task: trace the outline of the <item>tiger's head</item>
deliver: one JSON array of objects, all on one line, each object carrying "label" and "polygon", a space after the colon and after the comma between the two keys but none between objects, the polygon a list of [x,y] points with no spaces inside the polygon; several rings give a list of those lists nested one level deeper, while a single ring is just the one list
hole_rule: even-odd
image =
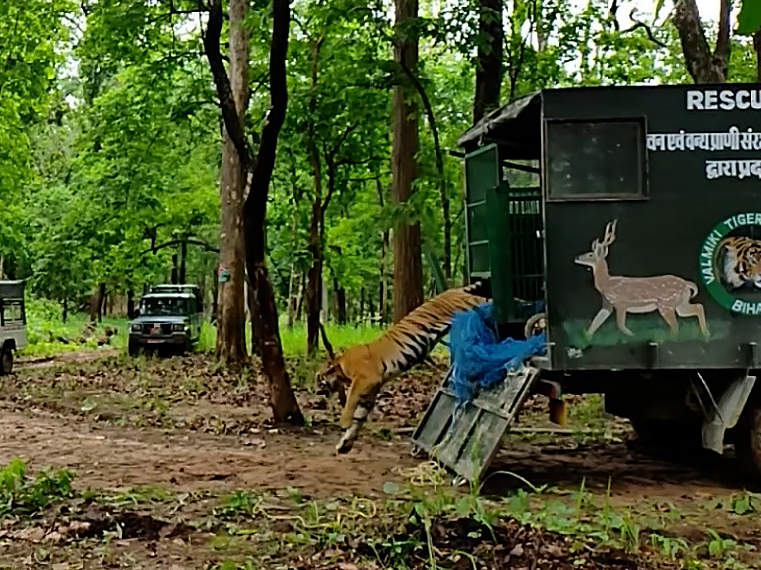
[{"label": "tiger's head", "polygon": [[338,357],[334,356],[316,373],[315,381],[317,388],[317,394],[328,397],[337,392],[342,406],[346,403],[346,390],[351,381],[345,374],[341,366],[340,355]]}]

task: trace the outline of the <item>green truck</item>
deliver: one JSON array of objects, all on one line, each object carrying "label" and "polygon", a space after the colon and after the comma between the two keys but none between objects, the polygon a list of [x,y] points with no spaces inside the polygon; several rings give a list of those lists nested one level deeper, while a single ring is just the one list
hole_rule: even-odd
[{"label": "green truck", "polygon": [[460,137],[465,170],[466,273],[470,281],[485,280],[489,285],[501,337],[521,338],[528,323],[543,322],[548,341],[546,356],[534,358],[492,393],[482,393],[455,415],[455,402],[446,382],[432,402],[413,439],[416,449],[432,453],[466,480],[480,478],[527,394],[538,391],[559,399],[561,392],[603,393],[608,412],[629,418],[643,441],[655,440],[681,447],[694,443],[721,454],[727,444],[733,444],[741,467],[761,480],[761,385],[755,381],[761,364],[761,162],[761,90],[758,84],[553,88],[527,95],[491,112]]}]

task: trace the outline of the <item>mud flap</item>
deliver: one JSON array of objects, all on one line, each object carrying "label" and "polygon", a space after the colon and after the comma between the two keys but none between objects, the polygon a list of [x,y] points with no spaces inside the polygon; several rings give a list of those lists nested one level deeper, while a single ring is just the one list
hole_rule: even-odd
[{"label": "mud flap", "polygon": [[467,480],[474,483],[479,481],[490,464],[499,446],[504,433],[509,429],[540,370],[530,366],[525,366],[515,372],[508,373],[503,382],[488,390],[481,390],[471,402],[467,402],[458,408],[456,398],[450,386],[451,368],[442,385],[432,400],[412,437],[413,446],[425,451],[429,456]]},{"label": "mud flap", "polygon": [[702,446],[719,454],[723,454],[725,430],[735,427],[741,415],[756,380],[756,376],[743,375],[731,383],[724,392],[710,417],[704,420],[702,428]]}]

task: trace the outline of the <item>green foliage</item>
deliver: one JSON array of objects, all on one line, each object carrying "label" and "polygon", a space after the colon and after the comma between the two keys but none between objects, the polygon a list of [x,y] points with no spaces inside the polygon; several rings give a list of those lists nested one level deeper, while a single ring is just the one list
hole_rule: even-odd
[{"label": "green foliage", "polygon": [[117,507],[132,506],[166,502],[175,498],[174,494],[170,491],[161,487],[147,486],[142,486],[128,489],[122,492],[112,495],[93,496],[101,503]]},{"label": "green foliage", "polygon": [[[89,322],[89,316],[82,313],[69,314],[65,323],[60,305],[51,300],[36,298],[31,298],[26,301],[27,325],[27,346],[20,352],[28,356],[46,356],[62,352],[97,349],[98,342],[108,338],[110,346],[120,349],[126,347],[128,332],[126,317],[106,316],[90,331],[85,332]],[[116,333],[108,337],[105,331],[107,327]]]},{"label": "green foliage", "polygon": [[688,545],[685,539],[678,537],[670,537],[655,533],[650,533],[649,536],[650,545],[664,556],[672,560],[676,560],[679,556],[684,554],[688,549]]},{"label": "green foliage", "polygon": [[742,0],[740,12],[738,16],[737,34],[749,35],[761,30],[761,3],[755,0]]},{"label": "green foliage", "polygon": [[[70,0],[32,0],[0,4],[0,37],[9,38],[0,50],[0,171],[0,269],[5,275],[28,278],[31,294],[80,310],[89,295],[103,282],[110,294],[140,293],[143,285],[166,281],[177,246],[153,249],[165,242],[191,236],[215,248],[220,234],[218,193],[220,150],[219,109],[202,47],[195,2],[176,0],[171,15],[166,2],[102,0],[77,3]],[[420,17],[396,29],[383,2],[358,3],[347,0],[327,3],[308,1],[294,3],[288,59],[289,109],[281,136],[267,215],[268,264],[280,307],[295,303],[311,258],[308,233],[313,210],[315,179],[306,134],[313,132],[321,172],[323,232],[319,237],[326,260],[322,277],[328,294],[328,317],[337,315],[339,293],[345,294],[349,323],[378,321],[381,306],[390,300],[392,259],[387,232],[398,221],[421,222],[423,245],[443,260],[444,225],[441,192],[450,202],[453,283],[461,280],[463,265],[462,162],[444,152],[442,181],[437,169],[430,121],[421,112],[415,193],[403,208],[391,202],[389,105],[392,86],[409,80],[390,58],[395,36],[416,36],[420,42],[420,61],[414,72],[430,100],[443,149],[456,149],[458,136],[471,125],[475,50],[488,39],[479,35],[476,2],[420,3]],[[515,0],[506,11],[503,100],[552,86],[689,82],[677,34],[672,25],[652,26],[665,49],[652,42],[643,27],[624,32],[614,27],[608,1]],[[271,23],[268,3],[251,4],[246,24],[251,32],[248,125],[259,126],[266,116],[270,97],[265,88]],[[734,36],[729,71],[731,81],[755,80],[755,54],[748,38]],[[188,280],[202,285],[209,300],[216,254],[190,245],[187,262]],[[759,3],[746,0],[740,12],[738,34],[759,28]],[[64,333],[53,316],[43,316],[42,327],[31,332],[37,347]],[[303,352],[304,328],[282,329],[288,354]],[[372,328],[361,332],[333,341],[338,347],[372,337]],[[210,351],[214,345],[213,329],[205,326],[200,349]],[[425,283],[432,284],[432,271],[424,265]],[[379,299],[382,274],[384,299]]]},{"label": "green foliage", "polygon": [[262,498],[244,490],[238,490],[233,493],[223,498],[221,507],[217,508],[214,512],[215,516],[225,519],[236,519],[245,516],[252,516],[256,514],[262,502]]},{"label": "green foliage", "polygon": [[74,475],[69,470],[48,468],[40,471],[32,479],[26,475],[26,465],[22,459],[17,458],[12,460],[0,470],[0,517],[5,517],[13,515],[30,515],[40,512],[52,503],[72,496],[72,489],[71,485]]}]

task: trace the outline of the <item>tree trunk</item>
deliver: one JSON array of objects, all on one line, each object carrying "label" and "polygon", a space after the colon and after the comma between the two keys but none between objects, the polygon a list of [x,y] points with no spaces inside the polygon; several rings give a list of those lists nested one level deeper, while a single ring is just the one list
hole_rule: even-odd
[{"label": "tree trunk", "polygon": [[[292,328],[295,320],[296,310],[295,280],[295,265],[292,261],[290,269],[288,289],[287,320],[287,327]],[[291,234],[295,236],[295,231]]]},{"label": "tree trunk", "polygon": [[268,275],[265,260],[265,244],[264,224],[266,217],[267,196],[276,154],[277,137],[284,121],[287,101],[287,91],[285,69],[290,18],[289,0],[273,0],[273,32],[270,56],[271,103],[269,115],[263,130],[250,192],[245,204],[246,256],[248,271],[254,290],[254,320],[264,374],[269,380],[271,406],[275,423],[285,422],[300,425],[305,422],[291,387],[283,355],[274,294]]},{"label": "tree trunk", "polygon": [[340,286],[337,279],[334,276],[333,280],[334,290],[336,298],[335,305],[336,303],[336,320],[338,324],[345,325],[347,321],[346,292],[344,288]]},{"label": "tree trunk", "polygon": [[319,61],[319,53],[322,40],[321,37],[312,44],[312,57],[310,74],[312,93],[308,104],[309,118],[307,122],[306,143],[312,169],[314,189],[310,221],[309,240],[309,249],[312,262],[308,272],[306,299],[307,345],[307,355],[313,356],[318,346],[320,317],[320,307],[322,296],[322,278],[323,256],[321,235],[322,219],[322,177],[321,160],[317,147],[314,120],[316,109],[315,91],[317,84],[317,76]]},{"label": "tree trunk", "polygon": [[304,293],[306,282],[306,276],[304,273],[300,273],[299,286],[296,303],[296,313],[295,320],[299,322],[302,318],[303,307],[304,301]]},{"label": "tree trunk", "polygon": [[477,52],[475,93],[474,101],[473,116],[474,124],[480,120],[485,114],[499,106],[500,90],[504,72],[503,59],[503,46],[504,36],[502,15],[503,7],[503,0],[479,0],[479,28],[478,35],[480,40]]},{"label": "tree trunk", "polygon": [[99,320],[100,310],[103,296],[105,292],[105,282],[97,286],[95,290],[91,296],[89,312],[89,320],[92,322]]},{"label": "tree trunk", "polygon": [[[227,273],[227,279],[219,284],[216,354],[218,359],[232,367],[239,367],[246,358],[245,340],[244,336],[245,316],[244,288],[245,284],[242,206],[244,198],[246,164],[242,164],[236,145],[228,131],[229,127],[225,121],[221,168],[220,201],[220,264]],[[229,51],[230,61],[230,88],[240,129],[245,129],[245,112],[248,102],[247,76],[248,72],[248,32],[244,25],[247,4],[245,0],[230,0],[230,27]]]},{"label": "tree trunk", "polygon": [[[224,122],[238,155],[242,179],[246,180],[250,171],[250,189],[244,203],[243,211],[246,263],[249,278],[254,291],[253,316],[264,375],[268,380],[273,418],[276,423],[287,422],[302,425],[304,420],[290,385],[282,350],[275,300],[266,265],[266,249],[265,226],[267,198],[275,160],[278,136],[284,122],[287,104],[286,62],[290,19],[289,0],[272,0],[273,25],[269,64],[270,92],[270,107],[261,132],[257,156],[252,158],[248,146],[244,126],[231,93],[231,88],[220,51],[220,38],[224,18],[221,0],[208,0],[208,23],[204,41],[204,46],[216,88]],[[234,20],[231,10],[231,27],[244,25],[241,19]],[[243,16],[236,12],[238,18]]]},{"label": "tree trunk", "polygon": [[179,283],[183,284],[186,283],[186,269],[187,247],[187,241],[183,240],[180,245],[180,255],[179,278]]},{"label": "tree trunk", "polygon": [[360,293],[360,298],[359,311],[357,321],[357,326],[364,322],[365,298],[365,289],[366,288],[362,287]]},{"label": "tree trunk", "polygon": [[247,311],[250,319],[251,325],[250,331],[251,337],[250,341],[251,345],[251,355],[259,355],[259,342],[257,338],[257,330],[255,326],[254,313],[256,309],[254,298],[255,293],[254,293],[250,278],[246,284],[246,293]]},{"label": "tree trunk", "polygon": [[[386,301],[387,295],[387,253],[389,249],[390,241],[390,232],[386,227],[382,232],[380,265],[379,288],[379,314],[380,322],[383,323],[387,321],[387,305]],[[381,210],[384,208],[384,200],[382,187],[379,174],[375,179],[379,202]]]},{"label": "tree trunk", "polygon": [[105,304],[107,292],[105,283],[101,283],[99,289],[99,301],[97,318],[98,322],[102,322],[102,318],[105,311]]},{"label": "tree trunk", "polygon": [[412,71],[403,64],[402,67],[418,93],[426,113],[433,138],[436,168],[438,175],[440,202],[442,209],[442,221],[444,238],[443,249],[443,263],[444,273],[447,278],[451,277],[451,222],[449,217],[450,205],[444,168],[443,156],[438,133],[438,128],[432,105],[422,84]]},{"label": "tree trunk", "polygon": [[[405,83],[394,86],[392,101],[392,124],[393,132],[391,169],[392,173],[391,197],[396,203],[403,204],[410,198],[417,173],[417,165],[415,156],[418,151],[418,111],[413,88]],[[393,318],[396,323],[423,302],[422,285],[421,233],[419,220],[410,224],[405,215],[394,223],[394,238],[393,242],[394,258],[393,294],[394,306]],[[394,60],[403,68],[415,72],[418,59],[418,37],[410,37],[408,24],[418,16],[418,0],[395,0],[395,21],[397,32],[394,49]]]},{"label": "tree trunk", "polygon": [[134,292],[132,288],[127,289],[127,315],[129,319],[133,319],[135,311],[134,300]]},{"label": "tree trunk", "polygon": [[730,50],[730,22],[731,0],[721,0],[720,9],[720,16],[715,49],[712,54],[708,44],[700,18],[699,10],[695,0],[678,0],[675,4],[672,20],[678,32],[687,69],[695,83],[722,83],[726,81]]},{"label": "tree trunk", "polygon": [[62,322],[65,323],[67,322],[68,314],[68,299],[64,298],[62,301]]},{"label": "tree trunk", "polygon": [[314,174],[315,194],[313,199],[309,233],[309,249],[312,260],[307,276],[306,295],[307,353],[310,357],[317,350],[320,319],[320,311],[322,300],[322,269],[323,265],[322,254],[322,246],[320,237],[321,197],[321,188],[319,168],[319,157],[317,157],[316,173]]}]

